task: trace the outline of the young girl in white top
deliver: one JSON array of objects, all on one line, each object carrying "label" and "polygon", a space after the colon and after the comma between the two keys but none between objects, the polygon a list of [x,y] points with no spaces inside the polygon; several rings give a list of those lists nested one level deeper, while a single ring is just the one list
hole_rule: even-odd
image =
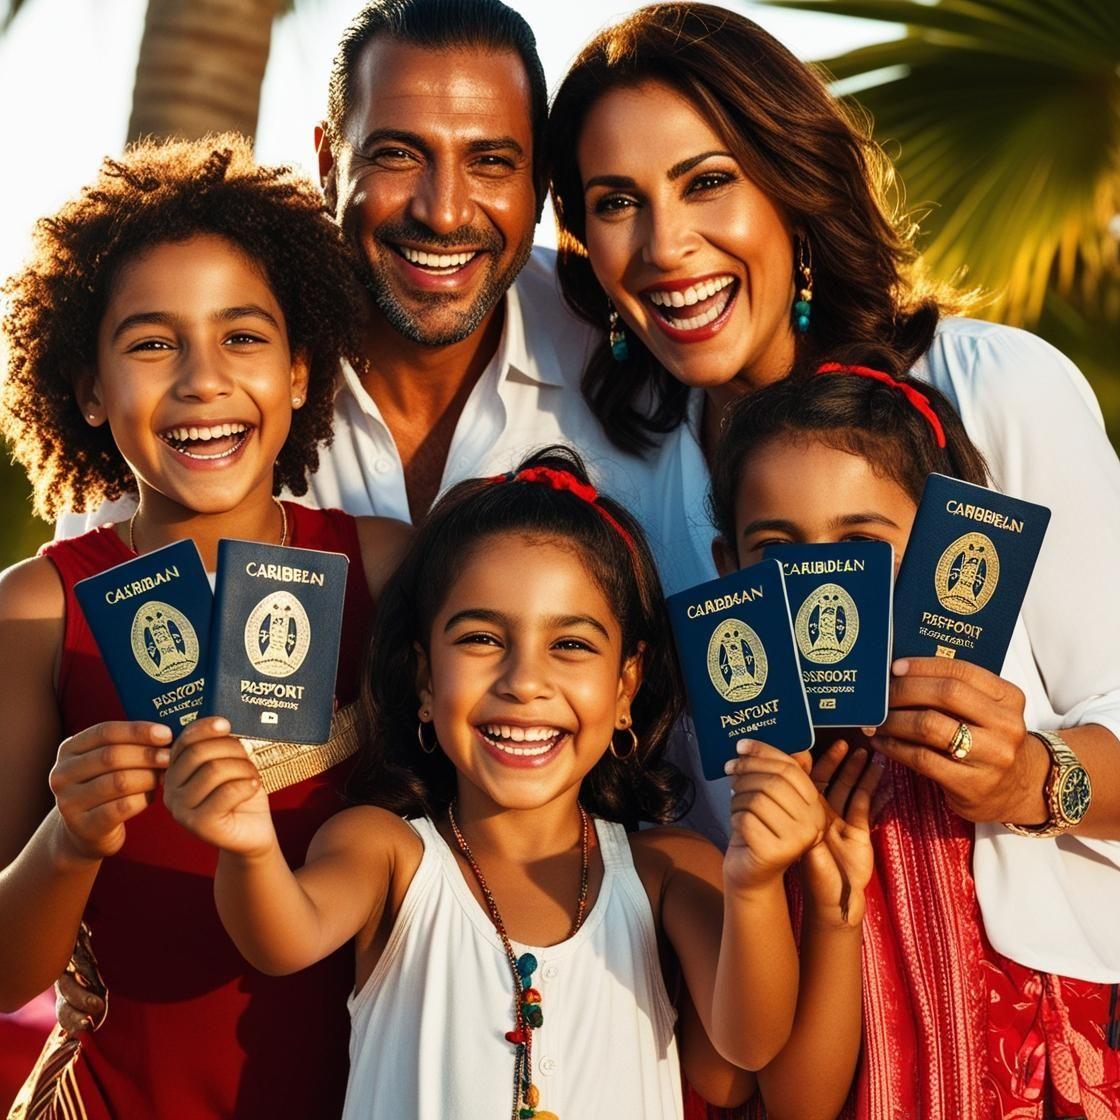
[{"label": "young girl in white top", "polygon": [[[801,764],[760,743],[742,743],[732,774],[731,843],[726,856],[697,835],[667,827],[628,832],[640,820],[669,821],[684,809],[687,782],[661,755],[679,703],[679,686],[664,607],[647,544],[629,514],[593,490],[578,459],[551,448],[514,474],[458,484],[431,511],[380,607],[366,697],[373,725],[354,793],[359,803],[318,831],[303,867],[291,872],[277,846],[267,806],[242,749],[221,719],[200,720],[180,736],[166,777],[165,798],[180,823],[221,849],[214,893],[223,923],[249,962],[267,973],[292,973],[355,938],[356,972],[346,1118],[492,1118],[673,1120],[682,1116],[681,1065],[693,1085],[717,1104],[736,1104],[753,1093],[755,1069],[775,1114],[832,1117],[847,1091],[859,1045],[859,953],[863,887],[870,874],[866,785],[846,821],[831,815]],[[800,972],[782,883],[785,869],[802,856],[807,897]],[[796,1016],[814,1021],[787,1046]]]}]

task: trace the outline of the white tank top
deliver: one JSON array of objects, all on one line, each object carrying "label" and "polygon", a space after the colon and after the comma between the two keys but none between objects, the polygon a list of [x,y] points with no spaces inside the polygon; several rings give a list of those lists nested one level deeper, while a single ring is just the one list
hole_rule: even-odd
[{"label": "white tank top", "polygon": [[[423,857],[406,894],[384,953],[363,988],[347,1001],[351,1015],[350,1072],[343,1120],[506,1120],[512,1109],[514,1050],[503,1035],[514,1027],[511,969],[491,919],[472,894],[451,851],[428,818],[410,821],[424,843]],[[541,992],[544,1023],[533,1035],[533,1079],[541,1091],[539,1109],[555,1112],[564,1120],[683,1120],[683,1104],[673,1008],[662,979],[652,912],[622,825],[594,820],[605,872],[598,898],[580,930],[568,940],[548,948],[513,943],[515,953],[532,952],[539,963],[530,983]]]}]

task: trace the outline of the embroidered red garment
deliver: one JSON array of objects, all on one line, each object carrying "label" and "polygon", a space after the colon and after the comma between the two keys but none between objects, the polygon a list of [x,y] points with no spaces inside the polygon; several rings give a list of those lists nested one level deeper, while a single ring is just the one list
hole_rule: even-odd
[{"label": "embroidered red garment", "polygon": [[[863,945],[863,1051],[843,1120],[1040,1120],[1054,1118],[1113,1120],[1120,1116],[1120,1053],[1108,1046],[1110,986],[1035,972],[996,953],[984,933],[971,872],[974,828],[951,811],[937,785],[892,762],[883,780],[891,784],[891,798],[881,820],[874,825],[875,872],[868,890]],[[753,1105],[737,1112],[707,1109],[708,1120],[754,1117],[762,1113]],[[706,1111],[692,1093],[687,1120],[702,1120]]]},{"label": "embroidered red garment", "polygon": [[[353,984],[353,954],[345,947],[313,967],[289,977],[267,977],[248,966],[222,928],[212,897],[216,852],[179,827],[159,799],[128,825],[125,847],[101,866],[85,913],[98,963],[110,991],[107,1022],[84,1042],[76,1071],[87,1120],[199,1120],[203,1118],[338,1117],[347,1080],[349,1023],[345,1002]],[[104,720],[125,718],[72,590],[73,583],[134,556],[109,526],[68,541],[56,542],[43,550],[59,570],[66,592],[66,622],[58,699],[67,735]],[[353,519],[337,511],[317,511],[286,502],[290,545],[342,552],[350,557],[336,696],[342,704],[356,697],[362,655],[372,611]],[[276,829],[286,859],[299,865],[317,828],[344,805],[339,791],[351,765],[347,761],[269,796]]]}]

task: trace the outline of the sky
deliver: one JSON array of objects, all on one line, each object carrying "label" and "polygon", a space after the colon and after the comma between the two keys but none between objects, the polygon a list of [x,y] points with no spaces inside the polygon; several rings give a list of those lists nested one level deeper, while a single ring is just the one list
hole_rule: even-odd
[{"label": "sky", "polygon": [[[0,177],[0,278],[16,271],[28,249],[31,230],[37,218],[51,212],[91,178],[104,154],[118,154],[124,142],[146,0],[30,0],[0,41],[0,135],[6,137],[6,169]],[[294,11],[275,23],[255,147],[259,161],[294,164],[315,175],[312,129],[322,115],[330,61],[339,35],[361,0],[299,0]],[[526,16],[534,30],[551,92],[580,47],[600,28],[642,5],[610,0],[506,0]],[[732,1],[724,5],[740,10],[766,27],[803,59],[821,58],[901,33],[897,26],[816,14],[774,10],[758,4]],[[538,241],[553,243],[552,221],[547,213],[538,232]]]}]

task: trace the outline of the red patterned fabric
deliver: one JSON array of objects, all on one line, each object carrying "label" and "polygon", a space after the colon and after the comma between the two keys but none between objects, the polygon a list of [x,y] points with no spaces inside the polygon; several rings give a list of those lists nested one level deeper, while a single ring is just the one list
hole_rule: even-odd
[{"label": "red patterned fabric", "polygon": [[[1108,986],[1035,972],[1001,956],[986,941],[971,873],[973,828],[949,809],[938,786],[893,763],[884,779],[891,784],[891,800],[872,832],[877,865],[868,890],[863,946],[863,1049],[854,1084],[841,1120],[1040,1120],[1054,1118],[1113,1120],[1120,1116],[1120,1053],[1108,1045],[1112,989]],[[751,1106],[735,1114],[708,1108],[707,1120],[755,1116]],[[694,1094],[688,1120],[701,1120],[705,1110]]]},{"label": "red patterned fabric", "polygon": [[[178,827],[159,799],[128,825],[125,847],[101,867],[85,912],[93,947],[110,992],[108,1020],[84,1043],[77,1066],[78,1082],[89,1120],[211,1120],[293,1116],[330,1118],[340,1115],[348,1073],[348,1017],[345,1003],[353,981],[353,955],[347,946],[308,970],[289,977],[268,977],[256,972],[240,957],[218,920],[211,887],[217,852]],[[66,623],[58,693],[66,734],[124,715],[72,591],[74,582],[133,557],[110,526],[43,548],[58,570],[66,591]],[[337,511],[317,511],[286,503],[290,545],[347,553],[350,563],[336,696],[344,704],[356,696],[362,651],[372,613],[353,519]],[[339,791],[350,767],[348,762],[269,796],[280,845],[289,861],[299,865],[317,828],[344,805]]]}]

